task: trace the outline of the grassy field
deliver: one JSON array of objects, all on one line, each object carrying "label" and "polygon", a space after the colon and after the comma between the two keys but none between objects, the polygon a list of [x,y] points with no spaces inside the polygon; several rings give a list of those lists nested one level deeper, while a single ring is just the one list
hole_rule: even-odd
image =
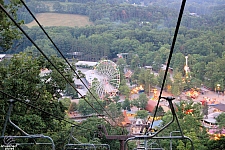
[{"label": "grassy field", "polygon": [[[40,13],[36,15],[36,17],[40,24],[44,26],[64,26],[73,27],[77,26],[78,27],[82,27],[88,25],[93,25],[93,23],[88,20],[90,19],[86,16],[72,14],[68,14],[52,13]],[[33,21],[30,23],[25,25],[29,27],[36,26],[37,26],[37,23],[34,21]]]}]

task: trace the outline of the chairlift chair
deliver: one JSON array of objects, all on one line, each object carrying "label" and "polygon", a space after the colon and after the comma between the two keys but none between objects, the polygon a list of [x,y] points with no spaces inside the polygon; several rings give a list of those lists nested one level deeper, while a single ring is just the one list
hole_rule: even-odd
[{"label": "chairlift chair", "polygon": [[[3,145],[0,146],[7,148],[12,148],[29,145],[31,146],[32,145],[50,145],[52,150],[55,150],[55,145],[51,137],[43,135],[44,134],[37,134],[33,135],[29,134],[24,131],[19,127],[11,121],[10,117],[13,107],[13,106],[16,101],[17,100],[12,99],[8,100],[9,106],[4,125],[2,132],[2,134],[0,137],[0,138],[2,141]],[[15,128],[20,131],[23,135],[19,136],[11,135],[6,136],[5,133],[8,122]],[[17,140],[26,140],[26,138],[29,142],[17,142]],[[50,141],[48,142],[42,142],[38,139],[44,139]],[[33,142],[30,142],[31,140]]]},{"label": "chairlift chair", "polygon": [[[97,150],[98,147],[102,147],[100,148],[103,149],[110,150],[110,146],[107,144],[96,144],[86,143],[82,143],[73,136],[74,126],[73,124],[71,127],[71,130],[68,141],[68,145],[67,143],[64,147],[64,150]],[[72,145],[71,140],[73,140],[77,143],[79,144],[73,144]]]},{"label": "chairlift chair", "polygon": [[[157,139],[171,139],[169,140],[176,139],[189,140],[191,144],[191,149],[194,150],[194,147],[193,142],[189,137],[185,136],[184,135],[181,128],[177,117],[176,114],[173,103],[171,102],[176,98],[170,97],[160,97],[166,99],[168,102],[172,113],[172,117],[173,116],[171,121],[164,126],[164,127],[160,129],[156,132],[152,134],[153,133],[148,133],[144,135],[136,136],[129,138],[126,140],[124,146],[126,150],[127,143],[128,141],[133,140],[140,140]],[[179,128],[179,131],[181,135],[179,136],[163,136],[161,137],[157,136],[157,135],[171,124],[175,121],[173,120],[176,120],[176,122]],[[145,147],[146,149],[147,150],[147,147]]]}]

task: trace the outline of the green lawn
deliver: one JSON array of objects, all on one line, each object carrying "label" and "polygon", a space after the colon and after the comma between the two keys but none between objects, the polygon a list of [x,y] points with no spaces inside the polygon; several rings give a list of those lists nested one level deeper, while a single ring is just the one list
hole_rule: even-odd
[{"label": "green lawn", "polygon": [[[88,20],[90,19],[86,16],[72,14],[68,14],[52,13],[40,13],[36,15],[37,20],[39,21],[41,25],[46,26],[64,26],[73,27],[77,26],[78,27],[82,27],[88,25],[93,25],[93,23]],[[28,27],[37,26],[37,23],[34,21],[30,22],[32,23],[26,24]]]}]

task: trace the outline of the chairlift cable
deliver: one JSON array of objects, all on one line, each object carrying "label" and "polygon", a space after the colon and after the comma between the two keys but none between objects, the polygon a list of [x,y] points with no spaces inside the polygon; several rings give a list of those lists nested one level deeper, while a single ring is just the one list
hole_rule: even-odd
[{"label": "chairlift cable", "polygon": [[38,110],[39,111],[44,113],[57,119],[57,120],[61,120],[68,123],[73,125],[84,129],[92,131],[91,130],[93,129],[85,128],[74,123],[64,119],[64,118],[59,117],[52,114],[46,111],[31,104],[29,102],[23,101],[11,95],[4,92],[5,91],[0,90],[1,93],[19,102],[29,106],[33,108]]},{"label": "chairlift cable", "polygon": [[[181,6],[179,14],[177,23],[174,34],[172,44],[170,50],[168,61],[167,63],[165,72],[161,88],[157,104],[155,110],[152,123],[151,122],[150,130],[152,130],[152,128],[155,118],[156,114],[159,104],[162,94],[166,79],[169,67],[173,52],[176,40],[178,34],[179,28],[183,14],[183,13],[185,6],[186,0],[183,0]],[[150,116],[147,120],[147,123],[148,121],[150,118]],[[147,129],[145,132],[146,135],[147,131]]]},{"label": "chairlift cable", "polygon": [[[85,84],[83,80],[82,81],[78,74],[68,61],[56,45],[53,41],[48,34],[41,25],[37,19],[33,14],[29,8],[28,7],[23,0],[20,0],[21,2],[25,7],[30,14],[42,30],[44,33],[48,38],[54,46],[58,52],[59,52],[61,56],[66,62],[73,71],[74,72],[76,76],[81,82],[92,96],[97,102],[98,104],[102,109],[102,110],[106,112],[106,113],[113,121],[114,122],[117,124],[117,123],[114,119],[106,110],[100,103],[94,95],[89,89],[86,84]],[[82,96],[80,93],[79,94]],[[86,101],[87,103],[87,100],[85,100]],[[85,97],[83,98],[85,99]]]},{"label": "chairlift cable", "polygon": [[[77,91],[78,94],[82,95],[74,86],[62,73],[53,63],[44,53],[37,45],[29,36],[20,26],[10,15],[2,5],[1,3],[0,6],[1,8],[4,12],[13,22],[20,30],[32,43],[39,51],[48,61],[56,70],[67,82],[68,83],[72,86],[75,91]],[[84,99],[91,107],[93,109],[100,115],[100,114],[93,106],[92,104],[85,99],[85,96],[82,96]],[[112,126],[111,124],[108,120],[104,118],[108,123]]]}]

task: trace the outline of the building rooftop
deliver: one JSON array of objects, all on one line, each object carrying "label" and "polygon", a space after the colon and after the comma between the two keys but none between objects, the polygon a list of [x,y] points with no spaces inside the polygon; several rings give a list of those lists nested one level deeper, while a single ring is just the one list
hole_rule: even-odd
[{"label": "building rooftop", "polygon": [[0,59],[4,58],[6,55],[7,54],[0,54]]},{"label": "building rooftop", "polygon": [[83,66],[87,65],[88,66],[92,66],[92,67],[98,64],[97,63],[97,62],[83,61],[79,61],[74,65],[79,66]]},{"label": "building rooftop", "polygon": [[221,103],[217,104],[216,104],[211,107],[213,107],[223,112],[225,112],[225,104]]},{"label": "building rooftop", "polygon": [[0,61],[2,61],[6,55],[7,54],[0,54]]}]

